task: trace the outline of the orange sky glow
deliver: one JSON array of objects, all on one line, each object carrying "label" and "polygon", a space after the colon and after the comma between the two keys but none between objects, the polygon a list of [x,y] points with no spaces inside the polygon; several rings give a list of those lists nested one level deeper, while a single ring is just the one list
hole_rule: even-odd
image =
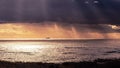
[{"label": "orange sky glow", "polygon": [[[77,38],[103,38],[101,39],[105,38],[104,35],[106,35],[108,39],[109,38],[120,38],[120,33],[101,33],[103,34],[96,32],[85,32],[87,33],[83,32],[85,33],[81,32],[77,32],[75,27],[72,26],[68,28],[67,29],[62,27],[62,26],[57,25],[59,24],[46,24],[30,23],[2,23],[4,24],[0,24],[0,38],[44,38],[48,37],[55,38],[74,38],[72,39]],[[112,27],[110,28],[117,29],[117,27],[115,26],[109,25]]]}]

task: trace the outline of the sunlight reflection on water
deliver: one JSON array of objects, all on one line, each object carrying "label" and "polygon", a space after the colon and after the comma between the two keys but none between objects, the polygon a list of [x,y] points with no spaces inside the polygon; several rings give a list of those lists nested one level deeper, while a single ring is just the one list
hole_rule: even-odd
[{"label": "sunlight reflection on water", "polygon": [[7,43],[2,46],[3,47],[7,49],[9,51],[16,51],[20,52],[18,51],[29,52],[34,52],[39,50],[40,49],[49,48],[49,46],[47,44],[46,46],[44,45],[48,43],[43,44],[45,43],[41,44],[42,43],[37,44],[28,42],[30,43],[18,42],[15,43],[15,42],[12,43]]},{"label": "sunlight reflection on water", "polygon": [[60,42],[56,41],[49,42],[49,41],[42,42],[38,41],[37,42],[33,42],[29,41],[31,42],[0,42],[0,60],[10,61],[14,62],[18,61],[27,62],[45,62],[50,63],[50,62],[54,63],[65,62],[75,62],[87,60],[93,60],[99,58],[120,58],[120,44],[119,46],[120,42],[118,41],[84,41],[86,42],[82,41],[64,41]]},{"label": "sunlight reflection on water", "polygon": [[10,46],[9,49],[15,51],[20,51],[29,52],[33,52],[38,51],[38,47],[40,49],[42,49],[46,46],[42,46],[32,45],[13,45],[15,46]]}]

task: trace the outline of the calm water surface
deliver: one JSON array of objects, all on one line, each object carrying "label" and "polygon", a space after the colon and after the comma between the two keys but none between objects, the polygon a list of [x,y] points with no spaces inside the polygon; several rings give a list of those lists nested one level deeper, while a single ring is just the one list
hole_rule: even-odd
[{"label": "calm water surface", "polygon": [[68,40],[51,41],[47,40],[49,41],[0,41],[0,60],[2,60],[14,62],[20,62],[18,61],[27,62],[38,62],[49,63],[53,63],[70,62],[74,62],[85,61],[94,60],[98,58],[120,58],[120,40],[70,40],[66,41]]}]

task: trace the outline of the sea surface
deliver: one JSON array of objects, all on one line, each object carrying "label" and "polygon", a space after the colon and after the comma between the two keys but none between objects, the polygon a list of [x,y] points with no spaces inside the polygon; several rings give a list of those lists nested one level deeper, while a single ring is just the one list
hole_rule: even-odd
[{"label": "sea surface", "polygon": [[26,40],[28,41],[24,40],[1,40],[0,43],[0,60],[8,61],[13,62],[36,62],[51,63],[55,63],[70,62],[74,62],[87,61],[91,61],[99,58],[102,59],[107,59],[120,58],[120,40],[116,40],[106,39],[108,40],[100,39],[92,40]]}]

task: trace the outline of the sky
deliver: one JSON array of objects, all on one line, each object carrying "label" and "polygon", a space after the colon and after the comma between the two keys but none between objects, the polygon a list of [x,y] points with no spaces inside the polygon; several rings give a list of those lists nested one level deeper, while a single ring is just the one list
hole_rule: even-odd
[{"label": "sky", "polygon": [[5,0],[0,0],[0,21],[27,21],[34,22],[51,21],[55,21],[66,22],[71,23],[69,22],[75,23],[73,22],[84,23],[115,23],[119,24],[120,20],[120,13],[119,15],[120,9],[120,1],[118,0],[9,0],[11,1]]},{"label": "sky", "polygon": [[120,0],[0,0],[0,38],[44,38],[48,37],[55,38],[106,38],[104,39],[111,38],[120,38]]},{"label": "sky", "polygon": [[20,23],[16,22],[18,23],[4,23],[0,24],[0,37],[1,39],[8,38],[6,39],[11,38],[36,38],[47,39],[45,38],[49,37],[53,39],[63,39],[61,38],[66,39],[120,39],[120,26],[116,25],[106,24],[90,24],[92,25],[88,24],[69,24],[67,23],[63,24],[63,23],[61,24],[55,22],[51,22],[47,23],[49,22],[35,23],[24,23],[18,22]]}]

